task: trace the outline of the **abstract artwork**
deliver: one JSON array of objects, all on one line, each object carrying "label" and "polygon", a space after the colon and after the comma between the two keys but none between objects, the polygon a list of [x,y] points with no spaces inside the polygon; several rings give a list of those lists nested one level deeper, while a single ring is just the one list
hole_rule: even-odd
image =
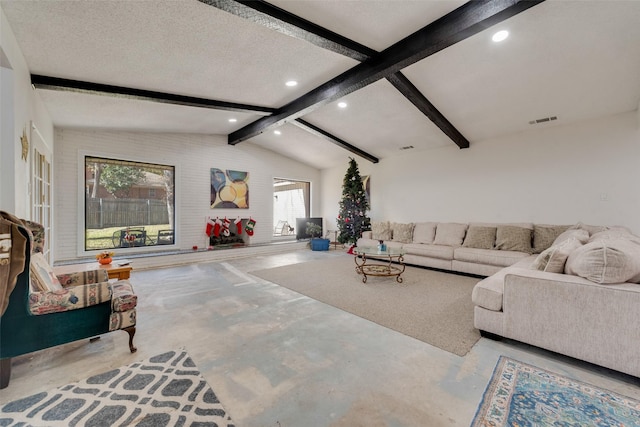
[{"label": "abstract artwork", "polygon": [[240,171],[228,170],[224,170],[216,168],[211,168],[211,190],[210,207],[213,209],[234,209],[236,208],[245,209],[249,208],[249,190],[248,186],[249,180],[249,173]]}]

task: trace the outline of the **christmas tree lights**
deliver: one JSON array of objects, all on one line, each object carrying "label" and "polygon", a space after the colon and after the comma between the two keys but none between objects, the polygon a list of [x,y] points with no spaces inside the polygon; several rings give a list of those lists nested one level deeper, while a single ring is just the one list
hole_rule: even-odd
[{"label": "christmas tree lights", "polygon": [[369,208],[369,204],[365,194],[363,183],[355,160],[350,158],[349,167],[343,181],[342,199],[339,203],[339,214],[337,221],[339,231],[338,242],[345,243],[355,244],[362,232],[370,229],[370,218],[366,215]]}]

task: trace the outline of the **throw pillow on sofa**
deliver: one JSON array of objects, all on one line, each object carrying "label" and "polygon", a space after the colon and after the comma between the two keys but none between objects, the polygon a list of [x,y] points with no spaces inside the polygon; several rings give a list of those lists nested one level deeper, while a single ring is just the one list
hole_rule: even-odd
[{"label": "throw pillow on sofa", "polygon": [[384,240],[384,241],[392,239],[392,233],[390,225],[388,221],[381,222],[372,222],[372,239],[377,240]]},{"label": "throw pillow on sofa", "polygon": [[583,245],[577,238],[569,238],[556,245],[552,246],[540,253],[533,263],[532,268],[535,269],[547,272],[558,273],[564,273],[566,261],[571,253]]},{"label": "throw pillow on sofa", "polygon": [[403,243],[411,243],[413,238],[414,223],[405,224],[401,223],[397,223],[393,222],[391,226],[392,232],[392,241]]},{"label": "throw pillow on sofa", "polygon": [[533,241],[533,253],[540,253],[552,246],[557,237],[562,233],[566,231],[569,227],[568,225],[542,225],[534,224]]},{"label": "throw pillow on sofa", "polygon": [[640,237],[634,235],[628,230],[624,228],[612,228],[605,231],[599,232],[592,235],[591,236],[588,241],[590,243],[594,241],[606,239],[618,239],[618,238],[630,240],[640,244]]},{"label": "throw pillow on sofa", "polygon": [[508,250],[528,253],[532,253],[533,249],[531,245],[532,241],[532,229],[515,226],[506,225],[497,227],[495,248],[499,250]]},{"label": "throw pillow on sofa", "polygon": [[467,224],[453,223],[439,223],[436,228],[436,236],[435,234],[434,244],[438,245],[457,246],[461,246],[463,242],[468,225]]},{"label": "throw pillow on sofa", "polygon": [[465,247],[483,249],[493,249],[496,239],[497,227],[491,227],[470,225],[467,232],[462,246]]},{"label": "throw pillow on sofa", "polygon": [[32,287],[35,291],[41,292],[58,291],[63,290],[63,288],[57,277],[42,253],[35,253],[31,255],[29,267]]},{"label": "throw pillow on sofa", "polygon": [[596,283],[606,284],[627,282],[640,274],[640,245],[628,239],[603,239],[588,243],[572,252],[567,261],[565,268],[565,273],[582,277]]},{"label": "throw pillow on sofa", "polygon": [[590,225],[580,222],[570,227],[570,229],[576,229],[588,231],[589,235],[592,235],[599,232],[607,230],[608,227],[604,226]]},{"label": "throw pillow on sofa", "polygon": [[428,244],[433,244],[435,236],[437,223],[433,222],[424,222],[420,223],[415,223],[414,227],[413,236],[413,243]]},{"label": "throw pillow on sofa", "polygon": [[557,237],[553,243],[553,245],[557,245],[570,238],[575,238],[579,240],[583,244],[587,243],[589,239],[589,235],[588,231],[581,229],[569,229],[562,233]]}]

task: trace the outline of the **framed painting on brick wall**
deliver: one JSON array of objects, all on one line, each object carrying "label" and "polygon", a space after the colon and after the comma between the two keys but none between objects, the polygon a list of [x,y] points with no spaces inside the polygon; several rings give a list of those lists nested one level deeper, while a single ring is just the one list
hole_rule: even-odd
[{"label": "framed painting on brick wall", "polygon": [[236,208],[245,209],[249,209],[249,173],[241,171],[227,170],[216,168],[211,168],[211,184],[210,207],[213,209],[232,209]]}]

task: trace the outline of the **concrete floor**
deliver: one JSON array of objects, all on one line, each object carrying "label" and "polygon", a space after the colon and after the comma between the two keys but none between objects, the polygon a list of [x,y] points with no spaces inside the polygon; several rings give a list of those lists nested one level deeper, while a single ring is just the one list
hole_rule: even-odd
[{"label": "concrete floor", "polygon": [[80,341],[14,359],[11,385],[0,393],[0,404],[77,380],[184,346],[214,390],[238,427],[413,426],[469,426],[499,356],[503,354],[640,400],[640,380],[515,342],[481,339],[465,357],[460,357],[250,275],[250,271],[334,256],[347,256],[339,251],[319,252],[298,250],[289,253],[134,272],[131,280],[139,297],[136,343],[139,352],[130,355],[127,346],[127,334],[119,331],[105,335],[97,342]]}]

